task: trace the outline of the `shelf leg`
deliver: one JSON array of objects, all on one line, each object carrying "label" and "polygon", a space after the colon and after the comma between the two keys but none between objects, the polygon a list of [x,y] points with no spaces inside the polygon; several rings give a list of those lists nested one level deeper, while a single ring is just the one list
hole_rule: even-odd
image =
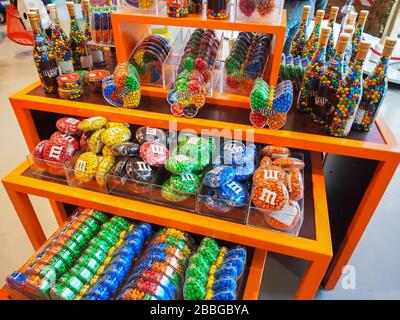
[{"label": "shelf leg", "polygon": [[60,227],[63,225],[67,218],[67,214],[64,206],[63,203],[55,200],[49,199],[50,204],[51,206],[57,222]]},{"label": "shelf leg", "polygon": [[343,268],[344,268],[350,259],[355,249],[382,197],[389,183],[397,168],[398,164],[395,160],[390,162],[380,162],[372,179],[355,214],[337,253],[334,254],[334,257],[323,280],[322,284],[325,289],[330,290],[334,289],[341,276]]},{"label": "shelf leg", "polygon": [[243,296],[243,300],[257,300],[259,293],[265,265],[267,255],[267,251],[260,249],[255,249],[247,281],[247,284]]},{"label": "shelf leg", "polygon": [[276,86],[278,79],[280,67],[280,63],[284,45],[285,37],[285,29],[281,29],[275,36],[276,37],[272,65],[270,75],[270,85]]},{"label": "shelf leg", "polygon": [[37,216],[30,200],[27,194],[15,191],[11,188],[8,184],[4,183],[5,188],[12,203],[23,226],[30,240],[34,250],[38,250],[42,246],[46,239],[46,237],[41,226]]},{"label": "shelf leg", "polygon": [[22,132],[26,142],[29,150],[33,150],[37,144],[40,140],[37,130],[30,111],[29,109],[21,108],[22,107],[13,106],[13,109]]},{"label": "shelf leg", "polygon": [[304,275],[302,279],[299,287],[295,295],[295,300],[311,300],[314,296],[320,286],[321,282],[328,267],[331,259],[328,255],[327,257],[323,256],[313,261],[310,261]]}]

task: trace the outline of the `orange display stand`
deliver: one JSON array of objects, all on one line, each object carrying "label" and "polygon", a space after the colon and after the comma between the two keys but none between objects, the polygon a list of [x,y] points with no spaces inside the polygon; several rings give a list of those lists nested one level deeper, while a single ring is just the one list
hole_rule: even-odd
[{"label": "orange display stand", "polygon": [[[293,110],[289,112],[286,125],[279,131],[255,128],[249,124],[248,98],[235,95],[208,98],[207,103],[194,119],[177,118],[170,114],[165,89],[146,87],[142,88],[142,102],[136,110],[111,107],[106,103],[101,95],[86,92],[79,101],[64,101],[54,94],[44,95],[38,81],[9,98],[28,146],[31,151],[39,141],[48,136],[49,122],[65,115],[80,117],[103,116],[109,120],[169,129],[172,125],[175,130],[190,129],[215,136],[247,140],[250,133],[257,143],[280,145],[305,150],[310,158],[305,188],[309,191],[305,201],[304,223],[298,237],[274,231],[231,222],[144,202],[76,188],[64,184],[40,180],[33,177],[27,160],[2,179],[3,183],[34,248],[38,248],[45,242],[46,238],[28,196],[35,195],[49,199],[57,221],[61,225],[67,217],[64,204],[94,208],[110,213],[151,223],[178,228],[187,231],[256,248],[245,291],[244,298],[257,299],[267,252],[275,252],[306,260],[309,264],[295,296],[298,299],[312,299],[321,283],[328,289],[333,289],[341,275],[341,271],[351,256],[400,161],[400,147],[380,114],[370,133],[351,132],[348,138],[337,138],[326,135],[320,126],[314,123],[305,115]],[[285,13],[279,26],[260,23],[232,23],[228,21],[204,20],[196,16],[178,19],[122,11],[112,15],[118,61],[125,61],[144,30],[151,24],[188,27],[204,27],[225,30],[250,31],[270,33],[274,35],[274,51],[265,75],[271,84],[276,84],[285,34]],[[349,177],[337,171],[334,180],[331,175],[334,170],[333,155],[355,160],[356,164],[369,166],[365,181],[365,189],[353,202],[346,213],[347,220],[339,233],[335,228],[338,214],[333,199],[341,196],[337,186],[338,181],[346,182]],[[7,288],[3,288],[0,294],[7,295]],[[332,251],[331,233],[335,245]]]}]

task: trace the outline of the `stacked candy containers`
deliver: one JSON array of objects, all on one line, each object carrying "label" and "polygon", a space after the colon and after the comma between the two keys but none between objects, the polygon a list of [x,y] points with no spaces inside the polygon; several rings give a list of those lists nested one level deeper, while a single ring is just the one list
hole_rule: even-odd
[{"label": "stacked candy containers", "polygon": [[189,11],[189,0],[168,0],[167,3],[167,13],[169,17],[176,17],[176,18],[189,16],[188,15]]},{"label": "stacked candy containers", "polygon": [[52,36],[51,40],[52,44],[52,50],[57,60],[60,67],[61,73],[65,74],[74,72],[72,54],[68,38],[64,31],[60,25],[55,4],[49,4],[48,8],[50,12],[50,17],[52,21]]},{"label": "stacked candy containers", "polygon": [[33,55],[35,63],[42,85],[43,91],[46,93],[57,93],[57,76],[59,75],[59,71],[56,59],[52,52],[49,44],[46,38],[40,33],[39,22],[36,13],[29,12],[28,15],[32,28],[34,36],[34,42]]},{"label": "stacked candy containers", "polygon": [[92,60],[90,55],[88,55],[86,48],[86,38],[82,32],[75,16],[75,6],[74,2],[67,1],[67,6],[70,17],[70,44],[73,54],[74,69],[77,70],[86,69],[90,69],[92,66]]},{"label": "stacked candy containers", "polygon": [[362,74],[363,64],[370,47],[370,43],[362,41],[359,45],[356,61],[352,64],[348,74],[343,82],[340,84],[336,94],[336,105],[335,110],[332,114],[325,128],[328,133],[334,136],[342,137],[347,136],[352,126],[357,109],[360,102],[363,88],[362,87]]},{"label": "stacked candy containers", "polygon": [[300,97],[299,102],[297,105],[297,109],[303,112],[307,113],[311,112],[312,108],[318,88],[321,77],[325,70],[326,61],[325,60],[326,51],[326,47],[329,36],[331,29],[327,27],[326,28],[322,28],[322,30],[319,43],[318,48],[313,57],[311,61],[308,65],[305,71],[300,91]]},{"label": "stacked candy containers", "polygon": [[317,51],[318,47],[318,40],[320,36],[321,26],[323,18],[325,11],[323,10],[317,10],[316,14],[315,23],[313,30],[310,37],[305,44],[302,54],[302,58],[307,58],[310,60],[314,57],[314,53]]},{"label": "stacked candy containers", "polygon": [[328,27],[330,27],[332,31],[330,34],[327,45],[326,52],[326,61],[328,64],[333,57],[334,57],[335,53],[334,33],[333,31],[339,8],[334,6],[332,7],[331,7],[328,25]]},{"label": "stacked candy containers", "polygon": [[[345,76],[347,74],[349,70],[349,66],[352,53],[352,45],[351,40],[347,45],[344,55],[343,68],[343,72]],[[354,27],[351,25],[346,25],[343,32],[350,35],[350,39],[352,38],[354,31]]]},{"label": "stacked candy containers", "polygon": [[314,122],[324,125],[327,118],[334,110],[333,109],[336,104],[335,100],[336,98],[336,92],[340,83],[344,79],[343,67],[344,52],[350,40],[350,36],[346,33],[342,33],[339,38],[336,47],[336,53],[330,62],[320,81],[318,91],[315,97],[315,102],[313,105],[311,113],[311,117]]},{"label": "stacked candy containers", "polygon": [[229,0],[207,0],[207,18],[212,19],[220,19],[218,20],[224,19],[228,19],[229,15],[229,12],[230,4]]},{"label": "stacked candy containers", "polygon": [[290,53],[293,57],[301,57],[303,53],[303,50],[307,40],[307,31],[308,21],[310,13],[311,7],[307,5],[303,7],[302,20],[302,21],[297,32],[294,37],[291,44]]},{"label": "stacked candy containers", "polygon": [[369,12],[368,10],[361,10],[359,16],[352,40],[352,50],[351,61],[354,62],[357,54],[358,48],[359,43],[360,43],[366,20],[368,16]]},{"label": "stacked candy containers", "polygon": [[375,121],[377,114],[386,94],[388,84],[387,83],[388,64],[392,53],[397,41],[394,39],[387,38],[385,43],[380,60],[373,71],[364,82],[363,87],[363,93],[360,105],[356,113],[354,122],[352,128],[361,131],[369,131],[369,130]]}]

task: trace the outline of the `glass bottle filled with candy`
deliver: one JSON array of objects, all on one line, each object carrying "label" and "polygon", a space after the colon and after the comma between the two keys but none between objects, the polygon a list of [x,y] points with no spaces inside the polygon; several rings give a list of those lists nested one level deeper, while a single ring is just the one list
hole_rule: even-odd
[{"label": "glass bottle filled with candy", "polygon": [[311,117],[314,122],[321,124],[325,124],[326,120],[333,111],[336,104],[336,92],[342,80],[344,79],[343,66],[344,53],[351,39],[349,34],[343,32],[339,37],[336,47],[336,53],[331,60],[326,70],[321,77],[317,93],[315,97],[315,102],[312,107]]},{"label": "glass bottle filled with candy", "polygon": [[352,39],[352,48],[351,61],[354,62],[357,54],[358,48],[358,46],[361,40],[364,28],[369,12],[368,10],[361,10],[358,18],[354,33]]},{"label": "glass bottle filled with candy", "polygon": [[363,84],[363,91],[361,101],[356,113],[354,122],[352,128],[359,131],[369,131],[372,125],[374,124],[377,114],[386,94],[388,83],[387,77],[388,75],[388,64],[392,53],[397,42],[395,39],[386,38],[384,46],[381,55],[381,57],[375,68],[365,80]]},{"label": "glass bottle filled with candy", "polygon": [[52,45],[52,50],[57,60],[60,67],[61,73],[70,73],[74,72],[72,53],[68,37],[60,25],[55,4],[49,4],[48,7],[50,13],[50,17],[52,21],[52,35],[51,39]]},{"label": "glass bottle filled with candy", "polygon": [[311,7],[307,5],[303,7],[302,20],[300,25],[293,39],[291,44],[290,53],[294,58],[297,57],[301,57],[303,53],[303,50],[307,40],[307,31],[308,21],[310,13]]},{"label": "glass bottle filled with candy", "polygon": [[220,20],[227,19],[229,18],[230,10],[230,0],[207,0],[207,18]]},{"label": "glass bottle filled with candy", "polygon": [[57,77],[59,74],[59,70],[56,58],[53,53],[51,49],[50,44],[45,36],[43,36],[40,30],[38,17],[36,13],[30,12],[29,11],[28,15],[32,28],[34,36],[33,58],[37,69],[43,90],[46,93],[57,93]]},{"label": "glass bottle filled with candy", "polygon": [[87,40],[80,27],[76,18],[75,13],[75,6],[74,2],[67,1],[67,6],[70,17],[70,45],[72,50],[73,56],[74,68],[75,70],[90,69],[93,64],[92,59],[90,55],[87,50],[86,45]]},{"label": "glass bottle filled with candy", "polygon": [[189,12],[189,7],[190,3],[189,0],[167,0],[167,15],[170,17],[179,18],[188,16]]},{"label": "glass bottle filled with candy", "polygon": [[334,112],[331,115],[325,128],[328,133],[334,136],[343,137],[348,135],[352,126],[357,109],[361,99],[363,88],[362,70],[364,61],[370,48],[370,43],[362,41],[359,45],[356,61],[351,66],[349,72],[343,82],[339,86],[336,95],[336,104]]},{"label": "glass bottle filled with candy", "polygon": [[[345,76],[348,72],[349,72],[351,56],[352,54],[352,42],[350,41],[347,45],[344,55],[343,64],[343,72]],[[346,25],[344,28],[344,33],[345,33],[350,35],[350,39],[352,39],[354,32],[354,26],[350,25]]]},{"label": "glass bottle filled with candy", "polygon": [[314,53],[317,51],[318,47],[318,43],[320,35],[321,28],[322,22],[325,12],[324,10],[317,10],[316,14],[314,27],[310,36],[306,42],[304,47],[303,49],[302,58],[306,58],[310,60],[314,57]]},{"label": "glass bottle filled with candy", "polygon": [[328,27],[330,27],[332,31],[329,36],[329,37],[326,50],[326,61],[328,64],[333,57],[334,57],[335,53],[334,31],[334,27],[338,12],[339,8],[335,6],[332,6],[330,10],[329,20],[328,23]]},{"label": "glass bottle filled with candy", "polygon": [[315,102],[315,96],[317,92],[322,74],[325,72],[326,64],[325,58],[326,52],[326,46],[329,36],[331,29],[327,27],[322,28],[318,48],[309,64],[308,65],[305,71],[302,83],[301,85],[299,101],[296,107],[299,110],[306,113],[310,113]]}]

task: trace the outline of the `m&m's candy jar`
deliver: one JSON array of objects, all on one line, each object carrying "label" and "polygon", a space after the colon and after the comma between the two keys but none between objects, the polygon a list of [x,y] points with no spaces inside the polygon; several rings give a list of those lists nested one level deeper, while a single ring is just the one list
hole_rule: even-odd
[{"label": "m&m's candy jar", "polygon": [[364,80],[362,98],[356,113],[354,122],[352,128],[359,131],[369,131],[375,120],[380,107],[385,97],[387,89],[387,77],[389,60],[397,41],[394,39],[386,38],[381,57],[373,72]]},{"label": "m&m's candy jar", "polygon": [[344,80],[339,86],[336,95],[336,104],[335,109],[329,119],[325,128],[328,133],[334,136],[343,137],[348,135],[352,126],[362,94],[363,87],[362,82],[362,74],[363,64],[370,47],[370,43],[361,41],[359,46],[356,61],[352,64],[348,74]]},{"label": "m&m's candy jar", "polygon": [[307,39],[307,31],[308,21],[310,13],[311,7],[307,5],[303,7],[302,20],[302,21],[293,39],[291,44],[290,53],[294,58],[297,57],[301,57],[303,52],[303,49],[306,43]]}]

